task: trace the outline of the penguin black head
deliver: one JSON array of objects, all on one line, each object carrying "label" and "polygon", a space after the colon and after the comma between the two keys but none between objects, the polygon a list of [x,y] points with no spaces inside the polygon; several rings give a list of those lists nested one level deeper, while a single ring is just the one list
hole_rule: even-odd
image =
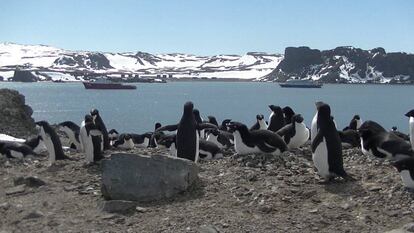
[{"label": "penguin black head", "polygon": [[392,163],[393,166],[400,172],[404,170],[410,170],[414,169],[414,158],[405,158],[400,160],[399,160]]},{"label": "penguin black head", "polygon": [[412,110],[411,110],[405,114],[405,116],[410,117],[414,117],[414,109]]},{"label": "penguin black head", "polygon": [[129,134],[125,134],[124,136],[124,140],[130,140],[131,139],[131,135]]},{"label": "penguin black head", "polygon": [[304,120],[304,118],[300,115],[302,114],[296,114],[292,116],[292,122],[302,123]]},{"label": "penguin black head", "polygon": [[319,102],[315,102],[316,109],[319,110],[320,106],[324,105],[325,103],[322,101],[317,101]]},{"label": "penguin black head", "polygon": [[323,103],[319,104],[318,105],[319,101],[316,105],[318,112],[318,118],[320,117],[325,119],[329,119],[333,120],[333,117],[331,115],[331,110],[329,105],[322,102]]},{"label": "penguin black head", "polygon": [[48,122],[46,121],[39,121],[35,123],[37,126],[45,128],[50,128],[50,126]]},{"label": "penguin black head", "polygon": [[96,109],[91,109],[90,113],[92,116],[96,116],[99,115],[99,111]]},{"label": "penguin black head", "polygon": [[87,114],[87,116],[86,114],[84,118],[85,124],[88,123],[92,123],[93,121],[93,117],[92,116]]},{"label": "penguin black head", "polygon": [[185,114],[189,114],[189,113],[193,114],[193,110],[194,106],[192,102],[190,101],[188,102],[186,102],[184,106],[184,112]]},{"label": "penguin black head", "polygon": [[222,125],[226,125],[230,123],[231,121],[231,119],[225,119],[224,121],[223,119]]},{"label": "penguin black head", "polygon": [[360,120],[360,116],[358,115],[354,115],[353,119],[358,120]]},{"label": "penguin black head", "polygon": [[162,126],[161,123],[157,122],[155,125],[155,130],[156,130]]},{"label": "penguin black head", "polygon": [[267,106],[275,113],[283,113],[283,112],[280,106],[271,105]]},{"label": "penguin black head", "polygon": [[294,111],[288,106],[287,106],[282,109],[283,113],[287,116],[291,116],[295,115]]},{"label": "penguin black head", "polygon": [[239,122],[231,122],[226,125],[229,127],[229,131],[231,132],[240,131],[248,131],[248,130],[247,126]]},{"label": "penguin black head", "polygon": [[258,114],[257,116],[256,114],[256,118],[259,122],[259,120],[263,120],[264,119],[264,115],[260,114]]},{"label": "penguin black head", "polygon": [[392,129],[392,131],[397,131],[397,127],[395,126],[393,126]]},{"label": "penguin black head", "polygon": [[113,129],[112,129],[107,133],[110,134],[119,134],[117,130]]},{"label": "penguin black head", "polygon": [[209,116],[207,117],[210,123],[215,125],[218,126],[218,123],[215,117],[213,116]]}]

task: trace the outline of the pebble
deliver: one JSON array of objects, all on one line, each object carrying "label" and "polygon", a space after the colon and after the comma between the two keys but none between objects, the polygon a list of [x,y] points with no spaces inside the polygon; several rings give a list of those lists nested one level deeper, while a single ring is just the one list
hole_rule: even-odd
[{"label": "pebble", "polygon": [[10,204],[7,202],[0,204],[0,209],[4,210],[8,210],[10,208]]},{"label": "pebble", "polygon": [[219,233],[219,232],[216,228],[215,226],[209,225],[204,225],[200,227],[198,231],[200,233]]},{"label": "pebble", "polygon": [[24,193],[26,189],[26,185],[25,184],[21,184],[23,185],[19,185],[8,189],[7,188],[5,192],[6,194],[7,195],[11,195],[20,193]]},{"label": "pebble", "polygon": [[144,213],[148,211],[148,209],[146,208],[141,207],[137,206],[136,209],[136,211],[140,213]]},{"label": "pebble", "polygon": [[31,219],[44,217],[44,214],[40,211],[36,210],[36,211],[31,212],[24,217],[22,218],[25,219]]},{"label": "pebble", "polygon": [[318,209],[313,209],[308,211],[310,213],[317,213],[318,211]]}]

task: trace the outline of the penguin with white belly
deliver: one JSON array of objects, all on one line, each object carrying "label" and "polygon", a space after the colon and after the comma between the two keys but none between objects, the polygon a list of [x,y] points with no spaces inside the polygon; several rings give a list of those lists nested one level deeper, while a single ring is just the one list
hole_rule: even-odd
[{"label": "penguin with white belly", "polygon": [[409,117],[409,132],[410,142],[413,149],[414,149],[414,109],[412,110],[411,110],[404,115],[408,117]]},{"label": "penguin with white belly", "polygon": [[267,130],[259,130],[249,131],[246,125],[238,122],[232,122],[227,125],[232,133],[233,131],[235,149],[236,153],[240,155],[260,153],[269,154],[273,154],[278,155],[287,150],[287,145],[279,135],[271,131]]},{"label": "penguin with white belly", "polygon": [[327,181],[328,181],[336,177],[341,177],[347,180],[354,180],[345,171],[343,165],[342,148],[341,141],[339,135],[332,118],[331,117],[331,112],[329,104],[318,104],[317,121],[317,128],[318,130],[311,145],[312,153],[312,159],[317,170],[319,175]]},{"label": "penguin with white belly", "polygon": [[68,159],[68,158],[64,153],[63,151],[61,142],[57,134],[52,128],[47,121],[40,121],[35,123],[39,129],[40,127],[40,133],[48,151],[49,155],[49,160],[52,164],[57,160],[61,160]]},{"label": "penguin with white belly", "polygon": [[119,137],[113,144],[114,147],[117,148],[128,150],[133,149],[134,147],[134,142],[130,134],[121,134]]},{"label": "penguin with white belly", "polygon": [[103,137],[102,133],[99,128],[98,128],[93,121],[93,117],[89,115],[86,115],[85,118],[84,123],[80,130],[80,139],[82,143],[85,154],[86,159],[88,163],[92,163],[100,160],[103,158],[102,153],[102,143]]},{"label": "penguin with white belly", "polygon": [[264,130],[268,128],[268,126],[265,120],[264,121],[264,116],[262,114],[258,114],[257,116],[256,114],[256,122],[250,129],[250,131],[255,130],[261,129]]},{"label": "penguin with white belly", "polygon": [[200,136],[199,131],[208,128],[218,128],[214,125],[209,123],[198,123],[193,112],[194,106],[192,102],[187,102],[184,106],[183,114],[179,123],[175,125],[168,125],[160,128],[155,132],[164,131],[173,131],[177,130],[176,142],[177,154],[178,157],[187,159],[193,161],[197,163],[199,156],[199,142]]},{"label": "penguin with white belly", "polygon": [[81,149],[80,140],[79,138],[80,128],[78,125],[71,121],[66,121],[58,124],[60,130],[61,130],[68,136],[69,140],[70,147],[73,149],[79,150],[80,151]]},{"label": "penguin with white belly", "polygon": [[277,134],[281,136],[287,145],[289,149],[293,149],[297,148],[301,146],[307,142],[309,138],[309,130],[303,122],[304,121],[303,117],[299,114],[293,115],[290,121],[291,123],[285,126],[284,127],[277,131]]},{"label": "penguin with white belly", "polygon": [[4,156],[7,158],[11,158],[22,159],[28,156],[33,156],[37,155],[32,149],[32,148],[27,145],[23,143],[11,142],[0,142],[0,155]]},{"label": "penguin with white belly", "polygon": [[92,109],[90,113],[93,118],[93,121],[99,131],[101,131],[103,136],[103,150],[107,150],[110,149],[110,143],[107,129],[97,109]]}]

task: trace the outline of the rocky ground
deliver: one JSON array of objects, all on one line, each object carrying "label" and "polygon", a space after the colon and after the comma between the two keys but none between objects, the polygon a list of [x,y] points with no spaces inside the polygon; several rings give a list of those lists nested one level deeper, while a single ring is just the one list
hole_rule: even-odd
[{"label": "rocky ground", "polygon": [[[355,182],[338,181],[326,184],[320,182],[313,168],[309,146],[277,156],[260,155],[238,156],[229,150],[225,159],[200,162],[200,182],[190,190],[172,199],[149,203],[140,203],[136,210],[125,214],[112,214],[101,211],[98,206],[103,200],[100,190],[100,164],[86,165],[82,154],[69,153],[73,160],[59,161],[53,166],[48,166],[46,157],[42,157],[23,161],[0,159],[0,232],[92,232],[291,232],[382,232],[391,230],[413,221],[414,195],[403,187],[400,177],[394,168],[387,163],[365,157],[356,149],[345,150],[344,155],[346,170],[356,178]],[[137,149],[133,152],[142,154],[167,153],[163,150]],[[24,180],[28,176],[37,177],[39,180],[33,178]],[[109,151],[107,157],[113,152]]]}]

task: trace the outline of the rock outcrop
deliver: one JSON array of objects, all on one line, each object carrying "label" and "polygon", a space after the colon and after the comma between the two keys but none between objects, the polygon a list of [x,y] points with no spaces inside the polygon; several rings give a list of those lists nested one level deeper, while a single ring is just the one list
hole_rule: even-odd
[{"label": "rock outcrop", "polygon": [[105,198],[111,200],[120,200],[137,201],[141,202],[158,200],[172,197],[177,194],[186,190],[198,180],[198,168],[196,164],[190,161],[183,159],[160,155],[145,156],[133,154],[119,153],[112,155],[110,159],[102,161],[102,193]]},{"label": "rock outcrop", "polygon": [[17,137],[26,137],[31,134],[35,133],[35,125],[34,121],[32,117],[33,111],[30,106],[25,104],[25,97],[14,90],[6,89],[0,89],[0,133],[11,135]]},{"label": "rock outcrop", "polygon": [[14,76],[11,79],[11,81],[20,82],[37,82],[38,80],[37,76],[35,76],[32,72],[28,71],[24,71],[17,70],[14,72]]},{"label": "rock outcrop", "polygon": [[288,47],[285,51],[285,58],[279,64],[274,71],[265,77],[265,80],[280,81],[285,81],[291,78],[316,80],[327,83],[414,83],[414,55],[400,52],[398,53],[386,53],[383,48],[375,48],[371,50],[364,50],[352,47],[340,47],[330,50],[321,51],[307,47],[297,47],[299,48]]}]

